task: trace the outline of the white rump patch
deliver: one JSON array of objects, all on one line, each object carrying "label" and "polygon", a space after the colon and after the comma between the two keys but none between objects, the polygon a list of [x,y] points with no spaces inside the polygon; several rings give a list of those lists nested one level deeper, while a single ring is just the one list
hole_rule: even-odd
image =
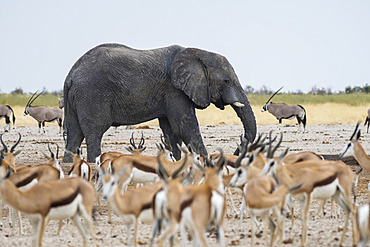
[{"label": "white rump patch", "polygon": [[340,187],[338,178],[336,178],[333,182],[327,185],[314,188],[311,195],[312,195],[312,198],[324,199],[332,197],[335,193],[338,185]]},{"label": "white rump patch", "polygon": [[62,219],[69,218],[73,216],[77,213],[77,210],[80,205],[83,206],[82,203],[82,195],[80,194],[78,194],[74,200],[70,203],[62,206],[51,208],[49,212],[48,217],[52,218],[53,219]]}]

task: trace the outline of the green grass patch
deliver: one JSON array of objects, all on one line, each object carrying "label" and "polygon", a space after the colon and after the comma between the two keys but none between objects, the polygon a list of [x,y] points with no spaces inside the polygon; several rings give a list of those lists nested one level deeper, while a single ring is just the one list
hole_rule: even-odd
[{"label": "green grass patch", "polygon": [[[312,105],[328,103],[335,103],[348,105],[352,106],[369,105],[370,103],[370,94],[360,93],[346,94],[341,94],[323,95],[301,94],[303,95],[295,94],[278,94],[271,100],[276,103],[297,104],[305,105],[306,104],[312,104]],[[25,106],[32,95],[28,94],[0,94],[0,105],[21,106]],[[58,98],[60,97],[53,94],[43,94],[36,99],[33,105],[42,105],[50,107],[57,107],[59,102]],[[266,95],[248,94],[248,99],[252,105],[259,105],[262,107],[271,95]]]},{"label": "green grass patch", "polygon": [[[360,93],[354,93],[352,94],[341,94],[323,95],[301,94],[303,95],[295,94],[279,94],[274,96],[272,102],[276,103],[297,104],[302,104],[300,105],[309,104],[314,105],[328,103],[335,103],[348,105],[353,106],[367,105],[370,104],[370,94]],[[266,95],[248,94],[248,99],[252,105],[259,105],[263,106],[270,97],[272,95]]]},{"label": "green grass patch", "polygon": [[[26,106],[27,102],[28,102],[32,95],[26,94],[0,94],[0,105],[21,106]],[[51,94],[43,94],[38,97],[32,104],[33,106],[37,106],[42,105],[49,107],[58,107],[59,103],[58,97],[61,97]]]}]

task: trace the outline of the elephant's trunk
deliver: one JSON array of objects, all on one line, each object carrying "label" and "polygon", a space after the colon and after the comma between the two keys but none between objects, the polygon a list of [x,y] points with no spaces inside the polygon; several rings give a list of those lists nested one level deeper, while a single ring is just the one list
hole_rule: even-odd
[{"label": "elephant's trunk", "polygon": [[244,136],[252,143],[255,138],[257,129],[256,128],[256,122],[255,117],[253,111],[245,94],[242,95],[236,103],[231,104],[243,124],[244,130]]}]

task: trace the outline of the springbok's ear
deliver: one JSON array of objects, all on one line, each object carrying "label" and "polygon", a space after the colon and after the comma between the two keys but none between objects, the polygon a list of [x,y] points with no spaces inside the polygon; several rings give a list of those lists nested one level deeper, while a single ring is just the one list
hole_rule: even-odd
[{"label": "springbok's ear", "polygon": [[187,147],[187,148],[190,153],[193,153],[194,151],[194,150],[191,145],[192,144],[188,144]]},{"label": "springbok's ear", "polygon": [[126,147],[126,151],[127,150],[131,153],[132,153],[133,155],[134,151],[131,147],[130,145],[130,147]]},{"label": "springbok's ear", "polygon": [[198,107],[204,109],[210,105],[210,84],[209,71],[208,67],[201,58],[208,52],[199,49],[191,48],[186,48],[176,54],[170,67],[171,81],[176,88],[183,91]]},{"label": "springbok's ear", "polygon": [[185,186],[193,184],[194,180],[193,179],[192,173],[193,175],[193,169],[194,168],[190,167],[190,170],[184,179],[181,183],[184,187]]},{"label": "springbok's ear", "polygon": [[8,170],[4,177],[0,178],[0,183],[4,181],[4,180],[9,178],[12,172],[12,169],[8,169]]},{"label": "springbok's ear", "polygon": [[16,156],[23,151],[19,150],[15,152],[14,155],[15,156]]},{"label": "springbok's ear", "polygon": [[[244,159],[243,159],[241,163],[243,164],[241,165],[245,168],[248,168],[253,162],[255,158],[255,155],[253,155],[255,154],[251,155],[248,157]],[[246,161],[246,163],[243,162],[245,159]]]},{"label": "springbok's ear", "polygon": [[72,158],[74,155],[74,153],[66,149],[65,148],[65,153],[71,156]]},{"label": "springbok's ear", "polygon": [[181,146],[177,143],[177,145],[178,149],[182,151],[183,153],[187,154],[188,152],[188,150],[187,150]]},{"label": "springbok's ear", "polygon": [[47,160],[48,159],[51,158],[42,151],[41,152]]}]

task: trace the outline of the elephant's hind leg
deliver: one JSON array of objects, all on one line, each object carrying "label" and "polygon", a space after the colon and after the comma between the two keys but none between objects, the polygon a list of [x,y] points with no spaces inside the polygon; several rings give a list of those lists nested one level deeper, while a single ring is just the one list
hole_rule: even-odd
[{"label": "elephant's hind leg", "polygon": [[[77,119],[73,117],[69,117],[68,121],[65,121],[64,127],[67,135],[66,142],[66,149],[72,152],[76,152],[76,149],[79,148],[84,138],[84,136],[80,127],[80,125]],[[71,163],[72,162],[72,158],[69,154],[65,154],[63,158],[63,162],[67,163]]]}]

